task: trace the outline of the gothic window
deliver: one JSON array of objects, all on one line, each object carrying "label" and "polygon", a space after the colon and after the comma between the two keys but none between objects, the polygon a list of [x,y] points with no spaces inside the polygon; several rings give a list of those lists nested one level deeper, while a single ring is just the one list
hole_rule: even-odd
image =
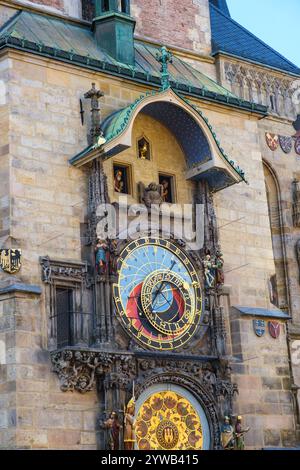
[{"label": "gothic window", "polygon": [[119,164],[115,163],[113,166],[114,188],[115,193],[124,194],[130,194],[132,193],[131,186],[131,169],[130,165],[123,164]]},{"label": "gothic window", "polygon": [[130,14],[130,1],[128,0],[121,0],[121,12],[126,14]]},{"label": "gothic window", "polygon": [[67,346],[71,346],[73,343],[71,335],[72,328],[71,325],[73,312],[74,294],[74,290],[66,287],[56,287],[56,314],[57,346],[58,349]]},{"label": "gothic window", "polygon": [[151,149],[149,140],[144,136],[139,139],[138,140],[138,158],[142,160],[150,160],[151,158]]},{"label": "gothic window", "polygon": [[162,187],[163,200],[167,203],[174,203],[176,202],[175,193],[175,180],[174,176],[172,176],[160,173],[159,176],[159,183]]},{"label": "gothic window", "polygon": [[275,264],[275,274],[269,278],[269,282],[270,300],[272,304],[280,308],[285,309],[287,308],[287,290],[286,283],[285,260],[283,241],[282,237],[283,233],[280,197],[279,187],[276,176],[268,165],[264,163],[264,170],[269,216],[270,226],[272,241],[274,262]]},{"label": "gothic window", "polygon": [[276,106],[275,97],[274,95],[270,95],[270,104],[272,111],[276,111]]}]

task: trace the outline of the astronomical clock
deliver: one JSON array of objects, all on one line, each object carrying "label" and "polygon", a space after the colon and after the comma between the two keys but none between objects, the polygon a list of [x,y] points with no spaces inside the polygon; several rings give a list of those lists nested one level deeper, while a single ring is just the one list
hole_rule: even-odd
[{"label": "astronomical clock", "polygon": [[129,244],[121,254],[118,263],[118,282],[114,287],[114,298],[118,316],[122,325],[127,333],[143,346],[155,351],[174,351],[188,343],[194,335],[199,326],[202,313],[202,294],[199,278],[192,263],[184,251],[169,241],[158,239],[140,239]]},{"label": "astronomical clock", "polygon": [[210,364],[204,357],[204,349],[209,357],[213,357],[211,329],[208,318],[210,308],[202,263],[197,265],[180,243],[157,237],[158,238],[142,238],[128,243],[121,249],[117,260],[116,281],[113,286],[113,296],[119,333],[128,340],[128,347],[135,359],[134,373],[132,377],[132,394],[128,396],[130,402],[125,412],[124,442],[127,449],[151,450],[200,450],[218,447],[219,418],[215,406],[213,394],[216,388],[217,376],[214,360]]}]

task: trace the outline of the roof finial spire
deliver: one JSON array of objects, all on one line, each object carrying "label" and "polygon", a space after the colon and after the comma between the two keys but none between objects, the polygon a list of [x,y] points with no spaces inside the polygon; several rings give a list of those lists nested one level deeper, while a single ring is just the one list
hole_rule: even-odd
[{"label": "roof finial spire", "polygon": [[173,63],[173,57],[171,52],[167,50],[168,49],[164,46],[160,49],[160,53],[157,53],[156,56],[157,61],[161,63],[161,79],[162,91],[164,91],[170,88],[170,74],[168,69],[168,65],[172,63]]},{"label": "roof finial spire", "polygon": [[92,82],[92,87],[84,96],[85,99],[91,99],[91,106],[92,122],[90,134],[90,137],[93,144],[97,143],[99,141],[99,137],[103,137],[103,133],[101,127],[101,117],[100,112],[99,99],[105,95],[101,90],[96,90],[96,84]]}]

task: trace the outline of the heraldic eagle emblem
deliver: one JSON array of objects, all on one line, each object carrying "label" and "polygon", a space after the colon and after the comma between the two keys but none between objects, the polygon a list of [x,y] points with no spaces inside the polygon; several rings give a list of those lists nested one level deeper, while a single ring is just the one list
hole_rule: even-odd
[{"label": "heraldic eagle emblem", "polygon": [[13,249],[0,249],[0,266],[3,271],[9,274],[14,274],[20,271],[22,265],[21,260],[21,254],[22,256],[21,250]]}]

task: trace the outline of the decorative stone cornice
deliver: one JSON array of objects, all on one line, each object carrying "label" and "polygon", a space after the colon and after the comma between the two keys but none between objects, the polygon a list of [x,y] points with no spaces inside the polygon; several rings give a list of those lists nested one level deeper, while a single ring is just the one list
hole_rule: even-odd
[{"label": "decorative stone cornice", "polygon": [[15,293],[19,293],[33,295],[38,295],[38,296],[42,294],[42,290],[40,286],[32,285],[21,283],[12,283],[14,284],[10,284],[3,287],[0,284],[0,295]]},{"label": "decorative stone cornice", "polygon": [[61,279],[63,278],[71,280],[80,282],[88,280],[88,266],[86,262],[75,262],[71,261],[51,259],[47,256],[40,258],[40,262],[42,269],[42,280],[47,284],[51,284],[54,279],[57,278]]},{"label": "decorative stone cornice", "polygon": [[[224,69],[224,76],[226,80],[231,86],[232,91],[240,97],[254,103],[262,104],[268,106],[271,113],[284,117],[293,118],[297,115],[297,110],[293,102],[293,95],[295,91],[294,86],[296,78],[286,74],[279,74],[269,69],[265,69],[240,62],[226,60],[223,65]],[[273,109],[270,100],[271,94],[273,97]]]}]

